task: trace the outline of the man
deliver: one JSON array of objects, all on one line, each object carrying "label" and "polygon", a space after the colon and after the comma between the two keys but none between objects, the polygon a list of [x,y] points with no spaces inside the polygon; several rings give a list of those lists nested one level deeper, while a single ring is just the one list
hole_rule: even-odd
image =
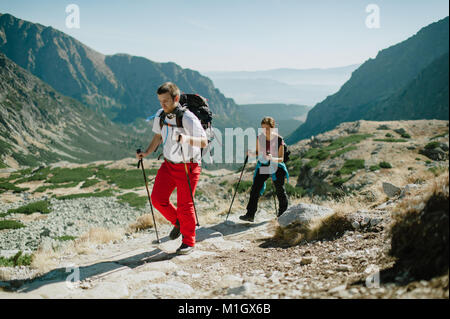
[{"label": "man", "polygon": [[[157,173],[151,196],[152,205],[174,226],[170,234],[170,239],[175,239],[182,235],[182,244],[177,250],[178,255],[191,253],[195,245],[195,235],[196,219],[193,200],[201,171],[201,148],[207,147],[208,141],[205,132],[198,118],[190,111],[186,109],[182,117],[182,127],[177,127],[176,115],[180,110],[180,90],[174,83],[168,82],[158,88],[157,95],[162,108],[157,113],[153,125],[154,136],[150,144],[145,152],[137,154],[138,159],[147,156],[156,150],[159,144],[163,143],[163,149],[164,161]],[[177,187],[177,208],[169,200],[171,194]],[[187,180],[185,164],[187,167],[192,194]],[[160,121],[161,115],[164,119],[164,124],[161,129]]]}]

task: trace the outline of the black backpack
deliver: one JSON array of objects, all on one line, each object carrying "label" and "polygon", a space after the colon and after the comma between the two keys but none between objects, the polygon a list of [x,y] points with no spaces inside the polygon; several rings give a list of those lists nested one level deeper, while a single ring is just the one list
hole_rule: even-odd
[{"label": "black backpack", "polygon": [[[212,112],[210,111],[207,99],[197,94],[181,94],[179,103],[182,106],[175,109],[177,127],[183,127],[182,122],[182,118],[186,109],[192,112],[200,121],[205,131],[212,126]],[[161,129],[162,129],[166,115],[165,111],[160,113],[160,125]]]},{"label": "black backpack", "polygon": [[[208,128],[212,133],[212,121],[213,115],[209,107],[207,99],[197,94],[181,94],[179,104],[180,102],[181,107],[177,107],[174,111],[176,115],[176,119],[177,127],[183,127],[182,120],[185,111],[188,110],[192,112],[200,121],[202,126],[207,134],[209,144],[211,141],[211,134],[208,135]],[[165,118],[168,115],[163,111],[160,115],[160,126],[162,130],[164,124]],[[204,149],[202,147],[201,151],[203,156]]]},{"label": "black backpack", "polygon": [[284,149],[283,162],[285,163],[289,161],[289,157],[291,152],[290,151],[287,146],[287,145],[284,141],[284,140],[280,135],[278,138],[278,145],[284,145]]}]

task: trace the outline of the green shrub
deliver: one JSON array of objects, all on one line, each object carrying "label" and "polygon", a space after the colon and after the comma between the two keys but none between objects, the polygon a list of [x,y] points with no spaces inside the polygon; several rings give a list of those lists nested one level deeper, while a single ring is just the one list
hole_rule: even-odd
[{"label": "green shrub", "polygon": [[394,136],[390,133],[387,133],[385,136],[386,137],[391,138]]},{"label": "green shrub", "polygon": [[391,164],[387,162],[383,161],[384,162],[380,162],[379,165],[382,169],[383,168],[387,169],[392,168]]},{"label": "green shrub", "polygon": [[306,194],[306,190],[305,190],[301,187],[295,187],[288,183],[285,184],[285,189],[288,196],[297,197],[302,197]]},{"label": "green shrub", "polygon": [[140,196],[135,193],[131,192],[119,196],[117,197],[120,203],[128,203],[130,206],[138,208],[144,208],[148,202],[148,197],[146,196]]},{"label": "green shrub", "polygon": [[[238,193],[242,193],[246,192],[246,191],[251,189],[253,182],[254,181],[242,181],[241,179],[241,183],[240,181],[237,191]],[[237,182],[233,184],[233,192],[236,188]]]},{"label": "green shrub", "polygon": [[376,171],[380,169],[380,166],[378,165],[374,165],[369,167],[370,171]]},{"label": "green shrub", "polygon": [[346,161],[343,166],[339,171],[340,175],[345,175],[350,174],[354,171],[365,168],[364,167],[365,161],[360,159],[349,159],[351,160],[346,160]]},{"label": "green shrub", "polygon": [[448,131],[434,136],[431,138],[431,140],[436,139],[438,138],[447,136],[449,133]]},{"label": "green shrub", "polygon": [[289,171],[290,176],[298,176],[303,165],[303,164],[302,160],[298,158],[297,160],[291,161],[287,163],[288,173]]},{"label": "green shrub", "polygon": [[389,138],[387,139],[374,139],[374,141],[387,142],[394,142],[392,143],[399,142],[407,142],[407,140],[403,139],[399,139]]},{"label": "green shrub", "polygon": [[36,212],[40,212],[41,213],[46,214],[50,213],[49,205],[50,203],[49,201],[43,200],[44,201],[39,201],[31,203],[27,205],[14,209],[9,209],[6,214],[12,214],[16,213],[25,214],[31,214]]},{"label": "green shrub", "polygon": [[432,142],[428,143],[425,147],[425,149],[429,150],[432,149],[437,148],[439,146],[439,142]]},{"label": "green shrub", "polygon": [[224,186],[228,183],[226,180],[219,183],[219,185],[223,187]]},{"label": "green shrub", "polygon": [[31,265],[32,257],[32,256],[27,254],[23,255],[22,251],[20,251],[14,256],[9,258],[1,257],[0,258],[0,267],[10,267],[23,266],[27,266]]},{"label": "green shrub", "polygon": [[25,225],[20,222],[13,220],[0,220],[0,230],[11,229],[16,229],[25,227]]},{"label": "green shrub", "polygon": [[343,177],[335,177],[333,178],[332,178],[331,182],[333,185],[334,186],[339,187],[341,186],[351,178],[352,177],[341,178]]},{"label": "green shrub", "polygon": [[87,188],[92,186],[95,185],[101,181],[97,179],[90,179],[86,180],[82,185],[81,188]]}]

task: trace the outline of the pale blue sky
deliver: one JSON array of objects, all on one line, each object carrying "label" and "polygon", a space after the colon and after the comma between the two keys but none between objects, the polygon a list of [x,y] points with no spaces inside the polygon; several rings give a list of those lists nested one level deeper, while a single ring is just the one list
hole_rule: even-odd
[{"label": "pale blue sky", "polygon": [[[170,7],[167,1],[141,0],[0,0],[0,12],[11,14],[22,19],[54,27],[74,37],[95,50],[104,54],[125,53],[144,57],[157,62],[173,61],[183,67],[201,71],[222,70],[262,70],[278,68],[298,68],[333,67],[365,62],[370,57],[375,57],[378,51],[408,38],[425,26],[449,15],[448,0],[319,0],[315,1],[287,0],[172,0]],[[79,5],[81,29],[68,29],[65,24],[66,16],[65,7],[71,3]],[[370,29],[365,26],[366,6],[373,3],[380,7],[380,29]]]}]

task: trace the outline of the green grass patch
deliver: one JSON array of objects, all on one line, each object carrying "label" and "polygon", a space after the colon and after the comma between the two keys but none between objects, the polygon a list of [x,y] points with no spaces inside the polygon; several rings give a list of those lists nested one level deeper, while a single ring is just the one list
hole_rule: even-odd
[{"label": "green grass patch", "polygon": [[10,267],[23,266],[27,266],[31,265],[32,257],[31,255],[26,254],[24,255],[22,251],[19,251],[16,255],[9,258],[1,257],[0,258],[0,267]]},{"label": "green grass patch", "polygon": [[13,220],[0,220],[0,230],[11,229],[17,229],[25,227],[25,225],[20,222]]},{"label": "green grass patch", "polygon": [[221,182],[220,181],[219,186],[220,186],[224,187],[228,182],[226,180]]},{"label": "green grass patch", "polygon": [[386,139],[374,139],[374,141],[385,142],[390,142],[394,143],[399,142],[407,142],[407,140],[403,139],[388,138]]},{"label": "green grass patch", "polygon": [[319,163],[319,159],[314,159],[310,161],[304,165],[304,168],[309,169],[311,169],[317,167]]},{"label": "green grass patch", "polygon": [[76,168],[59,168],[59,167],[51,170],[52,177],[48,178],[47,181],[49,183],[58,184],[62,183],[77,182],[79,183],[85,181],[95,173],[92,168],[86,168],[82,167]]},{"label": "green grass patch", "polygon": [[18,193],[29,190],[29,188],[22,188],[18,187],[15,185],[8,182],[2,182],[4,183],[0,183],[0,193],[8,191],[12,191],[14,193]]},{"label": "green grass patch", "polygon": [[57,237],[53,237],[54,240],[63,241],[71,241],[76,239],[78,237],[68,235],[64,235],[64,236]]},{"label": "green grass patch", "polygon": [[368,138],[374,136],[371,134],[354,134],[348,136],[339,138],[330,143],[331,144],[324,148],[325,151],[331,151],[339,149],[344,147],[348,145],[349,144],[356,144]]},{"label": "green grass patch", "polygon": [[344,175],[353,174],[351,173],[358,170],[364,168],[365,161],[361,159],[349,159],[351,160],[346,160],[346,161],[341,169],[338,172],[340,173],[337,175]]},{"label": "green grass patch", "polygon": [[[35,171],[32,175],[24,178],[17,179],[14,183],[15,184],[19,184],[32,181],[39,181],[46,180],[50,171],[50,167],[45,167]],[[18,173],[22,176],[32,174],[31,169],[27,169],[20,172]]]},{"label": "green grass patch", "polygon": [[303,168],[303,163],[301,159],[298,157],[293,161],[291,161],[286,164],[289,172],[290,177],[291,176],[298,176],[300,173],[302,166]]},{"label": "green grass patch", "polygon": [[338,177],[333,177],[331,180],[331,184],[332,182],[333,186],[338,187],[342,186],[344,183],[348,181],[351,177],[347,177],[343,178],[344,177],[336,176]]},{"label": "green grass patch", "polygon": [[27,205],[14,209],[9,209],[6,214],[16,214],[14,213],[26,214],[28,215],[37,212],[39,212],[43,214],[47,214],[51,212],[49,208],[50,202],[45,200],[41,201],[39,201],[31,203]]},{"label": "green grass patch", "polygon": [[355,146],[349,146],[351,147],[347,147],[343,149],[337,151],[333,154],[332,154],[331,158],[333,159],[342,155],[346,153],[357,149],[357,147]]},{"label": "green grass patch", "polygon": [[108,189],[101,192],[88,193],[84,193],[65,195],[56,197],[56,199],[61,200],[76,199],[80,198],[97,197],[108,197],[115,196],[112,190]]},{"label": "green grass patch", "polygon": [[301,187],[295,187],[288,183],[285,184],[285,189],[288,196],[295,197],[303,197],[307,192],[306,190]]},{"label": "green grass patch", "polygon": [[446,168],[444,167],[430,167],[432,168],[428,168],[428,171],[432,172],[436,177],[440,175],[444,172],[445,172]]},{"label": "green grass patch", "polygon": [[80,183],[76,182],[72,182],[72,183],[65,184],[47,185],[41,186],[37,188],[34,192],[35,193],[45,192],[46,190],[51,189],[70,188],[75,187]]},{"label": "green grass patch", "polygon": [[97,179],[89,179],[87,180],[82,184],[81,188],[87,188],[97,184],[101,181]]},{"label": "green grass patch", "polygon": [[148,197],[146,196],[140,196],[135,193],[131,192],[119,196],[117,197],[120,203],[128,203],[130,206],[138,208],[144,208],[148,202]]},{"label": "green grass patch", "polygon": [[321,148],[312,148],[308,150],[306,154],[304,154],[303,158],[312,159],[325,160],[330,154],[330,152]]},{"label": "green grass patch", "polygon": [[372,171],[376,171],[380,169],[380,167],[377,163],[377,165],[370,166],[369,170],[370,168],[370,171],[374,172]]},{"label": "green grass patch", "polygon": [[409,138],[407,139],[411,138],[410,134],[409,134],[402,128],[398,129],[395,129],[394,132],[395,132],[400,135],[400,136],[404,138]]},{"label": "green grass patch", "polygon": [[[114,184],[123,189],[133,189],[139,187],[145,186],[142,170],[135,169],[131,170],[119,169],[115,169],[99,168],[96,174],[97,177],[108,182],[110,185]],[[151,178],[157,174],[158,169],[146,169],[145,171],[147,179]]]},{"label": "green grass patch", "polygon": [[448,131],[434,136],[431,138],[431,140],[436,139],[438,138],[447,136],[449,133]]},{"label": "green grass patch", "polygon": [[17,161],[20,166],[26,166],[35,167],[39,165],[40,164],[36,157],[32,155],[26,155],[22,153],[12,153],[11,156]]},{"label": "green grass patch", "polygon": [[[241,180],[237,189],[238,194],[239,193],[243,193],[246,192],[246,191],[251,189],[253,182],[254,181],[243,181]],[[238,183],[239,182],[237,182],[232,185],[233,187],[233,193],[235,189]]]}]

